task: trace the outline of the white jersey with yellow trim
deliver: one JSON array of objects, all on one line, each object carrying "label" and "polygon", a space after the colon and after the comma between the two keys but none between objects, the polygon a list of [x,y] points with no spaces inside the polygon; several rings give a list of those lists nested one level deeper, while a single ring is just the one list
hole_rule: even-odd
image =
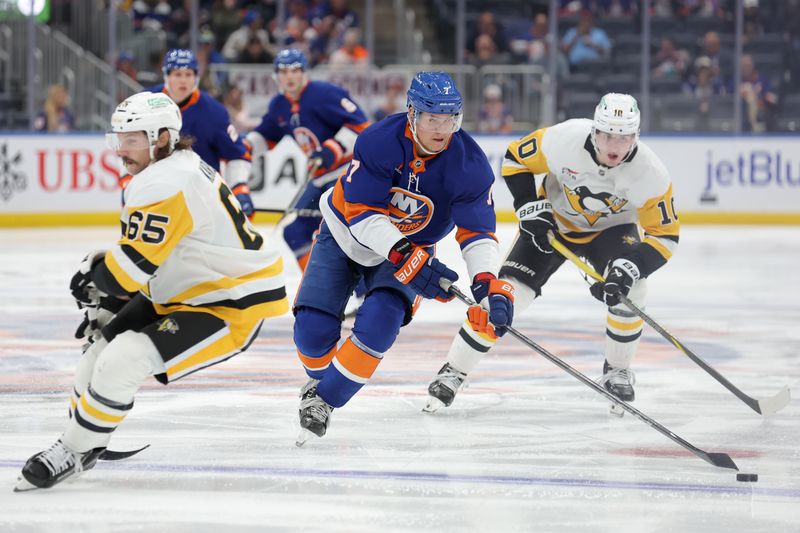
[{"label": "white jersey with yellow trim", "polygon": [[551,203],[559,231],[569,238],[580,239],[583,233],[588,238],[607,228],[623,224],[638,223],[645,232],[644,242],[651,245],[665,260],[669,259],[677,244],[679,232],[679,224],[674,208],[671,180],[665,166],[656,154],[642,141],[638,142],[635,149],[624,161],[614,168],[605,167],[596,161],[589,137],[593,122],[587,119],[573,119],[536,131],[510,144],[503,163],[502,175],[506,177],[524,173],[545,175],[543,189],[540,181],[539,196],[546,196]]},{"label": "white jersey with yellow trim", "polygon": [[142,291],[151,299],[159,313],[200,308],[227,320],[264,318],[285,313],[288,308],[282,273],[282,261],[279,252],[266,246],[263,239],[250,223],[221,176],[192,151],[182,150],[152,164],[134,177],[125,191],[125,206],[121,214],[122,238],[105,256],[106,267],[127,292]]}]

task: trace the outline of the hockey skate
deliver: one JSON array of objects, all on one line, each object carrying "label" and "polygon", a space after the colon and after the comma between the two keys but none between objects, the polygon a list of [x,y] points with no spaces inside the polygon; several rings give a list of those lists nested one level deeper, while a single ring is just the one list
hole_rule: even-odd
[{"label": "hockey skate", "polygon": [[72,476],[94,467],[99,457],[105,448],[96,448],[84,453],[73,452],[59,440],[47,450],[40,452],[29,458],[23,468],[14,491],[20,492],[43,488],[49,488]]},{"label": "hockey skate", "polygon": [[[620,400],[628,402],[635,400],[635,393],[633,387],[635,383],[635,375],[629,368],[612,368],[605,360],[603,368],[603,375],[599,382],[609,392]],[[610,413],[618,417],[622,417],[625,411],[616,404],[612,404],[610,408]]]},{"label": "hockey skate", "polygon": [[296,444],[299,448],[313,436],[320,437],[324,436],[330,423],[330,416],[334,408],[317,395],[316,387],[320,380],[310,379],[301,390],[301,400],[299,408],[299,416],[301,428],[300,432],[296,440]]},{"label": "hockey skate", "polygon": [[442,407],[450,406],[454,400],[457,392],[465,383],[467,375],[457,370],[448,363],[445,363],[428,387],[429,396],[427,405],[423,408],[423,412],[433,413]]}]

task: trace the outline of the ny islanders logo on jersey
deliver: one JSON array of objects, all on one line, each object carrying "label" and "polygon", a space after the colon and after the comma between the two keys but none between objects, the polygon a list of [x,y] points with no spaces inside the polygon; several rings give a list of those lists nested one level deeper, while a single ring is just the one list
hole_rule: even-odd
[{"label": "ny islanders logo on jersey", "polygon": [[393,187],[390,191],[389,212],[389,218],[394,225],[405,235],[410,235],[418,232],[425,228],[432,218],[434,210],[433,202],[426,196],[397,187]]},{"label": "ny islanders logo on jersey", "polygon": [[586,219],[590,226],[593,226],[599,219],[621,211],[628,201],[606,192],[593,193],[587,186],[579,186],[572,190],[564,184],[563,189],[569,204],[574,209],[573,215],[581,215]]},{"label": "ny islanders logo on jersey", "polygon": [[322,148],[318,138],[311,129],[304,127],[296,127],[293,131],[293,135],[297,143],[306,155]]}]

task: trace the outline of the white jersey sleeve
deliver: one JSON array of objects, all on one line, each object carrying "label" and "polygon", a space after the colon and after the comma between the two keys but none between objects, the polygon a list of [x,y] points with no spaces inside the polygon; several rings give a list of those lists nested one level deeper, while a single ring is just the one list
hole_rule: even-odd
[{"label": "white jersey sleeve", "polygon": [[216,172],[191,151],[179,151],[151,165],[134,177],[126,190],[126,204],[121,215],[123,236],[105,257],[106,266],[122,288],[129,292],[142,291],[152,300],[158,310],[203,307],[225,319],[246,312],[264,317],[281,314],[288,309],[282,274],[282,262],[279,252],[268,247],[261,236],[242,213],[229,188]]}]

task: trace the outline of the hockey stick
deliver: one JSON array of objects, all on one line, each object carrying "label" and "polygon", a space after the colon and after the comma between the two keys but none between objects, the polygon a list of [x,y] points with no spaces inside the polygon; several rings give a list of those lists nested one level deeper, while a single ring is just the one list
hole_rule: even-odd
[{"label": "hockey stick", "polygon": [[[617,398],[600,385],[589,378],[540,346],[526,336],[509,325],[507,332],[554,364],[592,389],[601,394],[616,405],[635,416],[656,430],[703,460],[716,467],[733,469],[740,470],[728,454],[716,452],[710,453],[696,447],[680,437],[653,419],[638,410],[626,402]],[[441,283],[442,288],[446,290],[467,305],[474,305],[473,301],[454,285],[443,279]]]},{"label": "hockey stick", "polygon": [[[787,406],[791,398],[789,389],[787,385],[774,396],[759,400],[751,397],[743,392],[661,326],[634,303],[625,294],[620,294],[620,301],[656,331],[720,383],[754,411],[764,416],[770,416]],[[597,281],[604,282],[604,278],[590,266],[550,234],[550,243],[554,249],[574,264],[589,277]]]},{"label": "hockey stick", "polygon": [[278,214],[283,214],[294,213],[299,216],[316,217],[322,216],[321,210],[309,209],[295,209],[261,208],[255,208],[253,212],[258,212]]},{"label": "hockey stick", "polygon": [[[304,192],[307,185],[320,167],[320,162],[316,159],[308,169],[308,170],[305,182],[300,186],[295,194],[288,204],[287,209],[274,211],[262,211],[265,212],[279,212],[283,214],[275,224],[276,228],[280,227],[281,223],[291,214],[295,214],[298,216],[321,216],[321,213],[304,215],[300,211],[316,211],[314,210],[295,209],[294,207],[296,203],[300,198]],[[260,212],[263,210],[255,209],[256,212]]]},{"label": "hockey stick", "polygon": [[98,459],[106,461],[115,461],[125,459],[137,454],[150,446],[149,443],[143,447],[138,449],[126,451],[121,451],[105,450],[99,455]]}]

